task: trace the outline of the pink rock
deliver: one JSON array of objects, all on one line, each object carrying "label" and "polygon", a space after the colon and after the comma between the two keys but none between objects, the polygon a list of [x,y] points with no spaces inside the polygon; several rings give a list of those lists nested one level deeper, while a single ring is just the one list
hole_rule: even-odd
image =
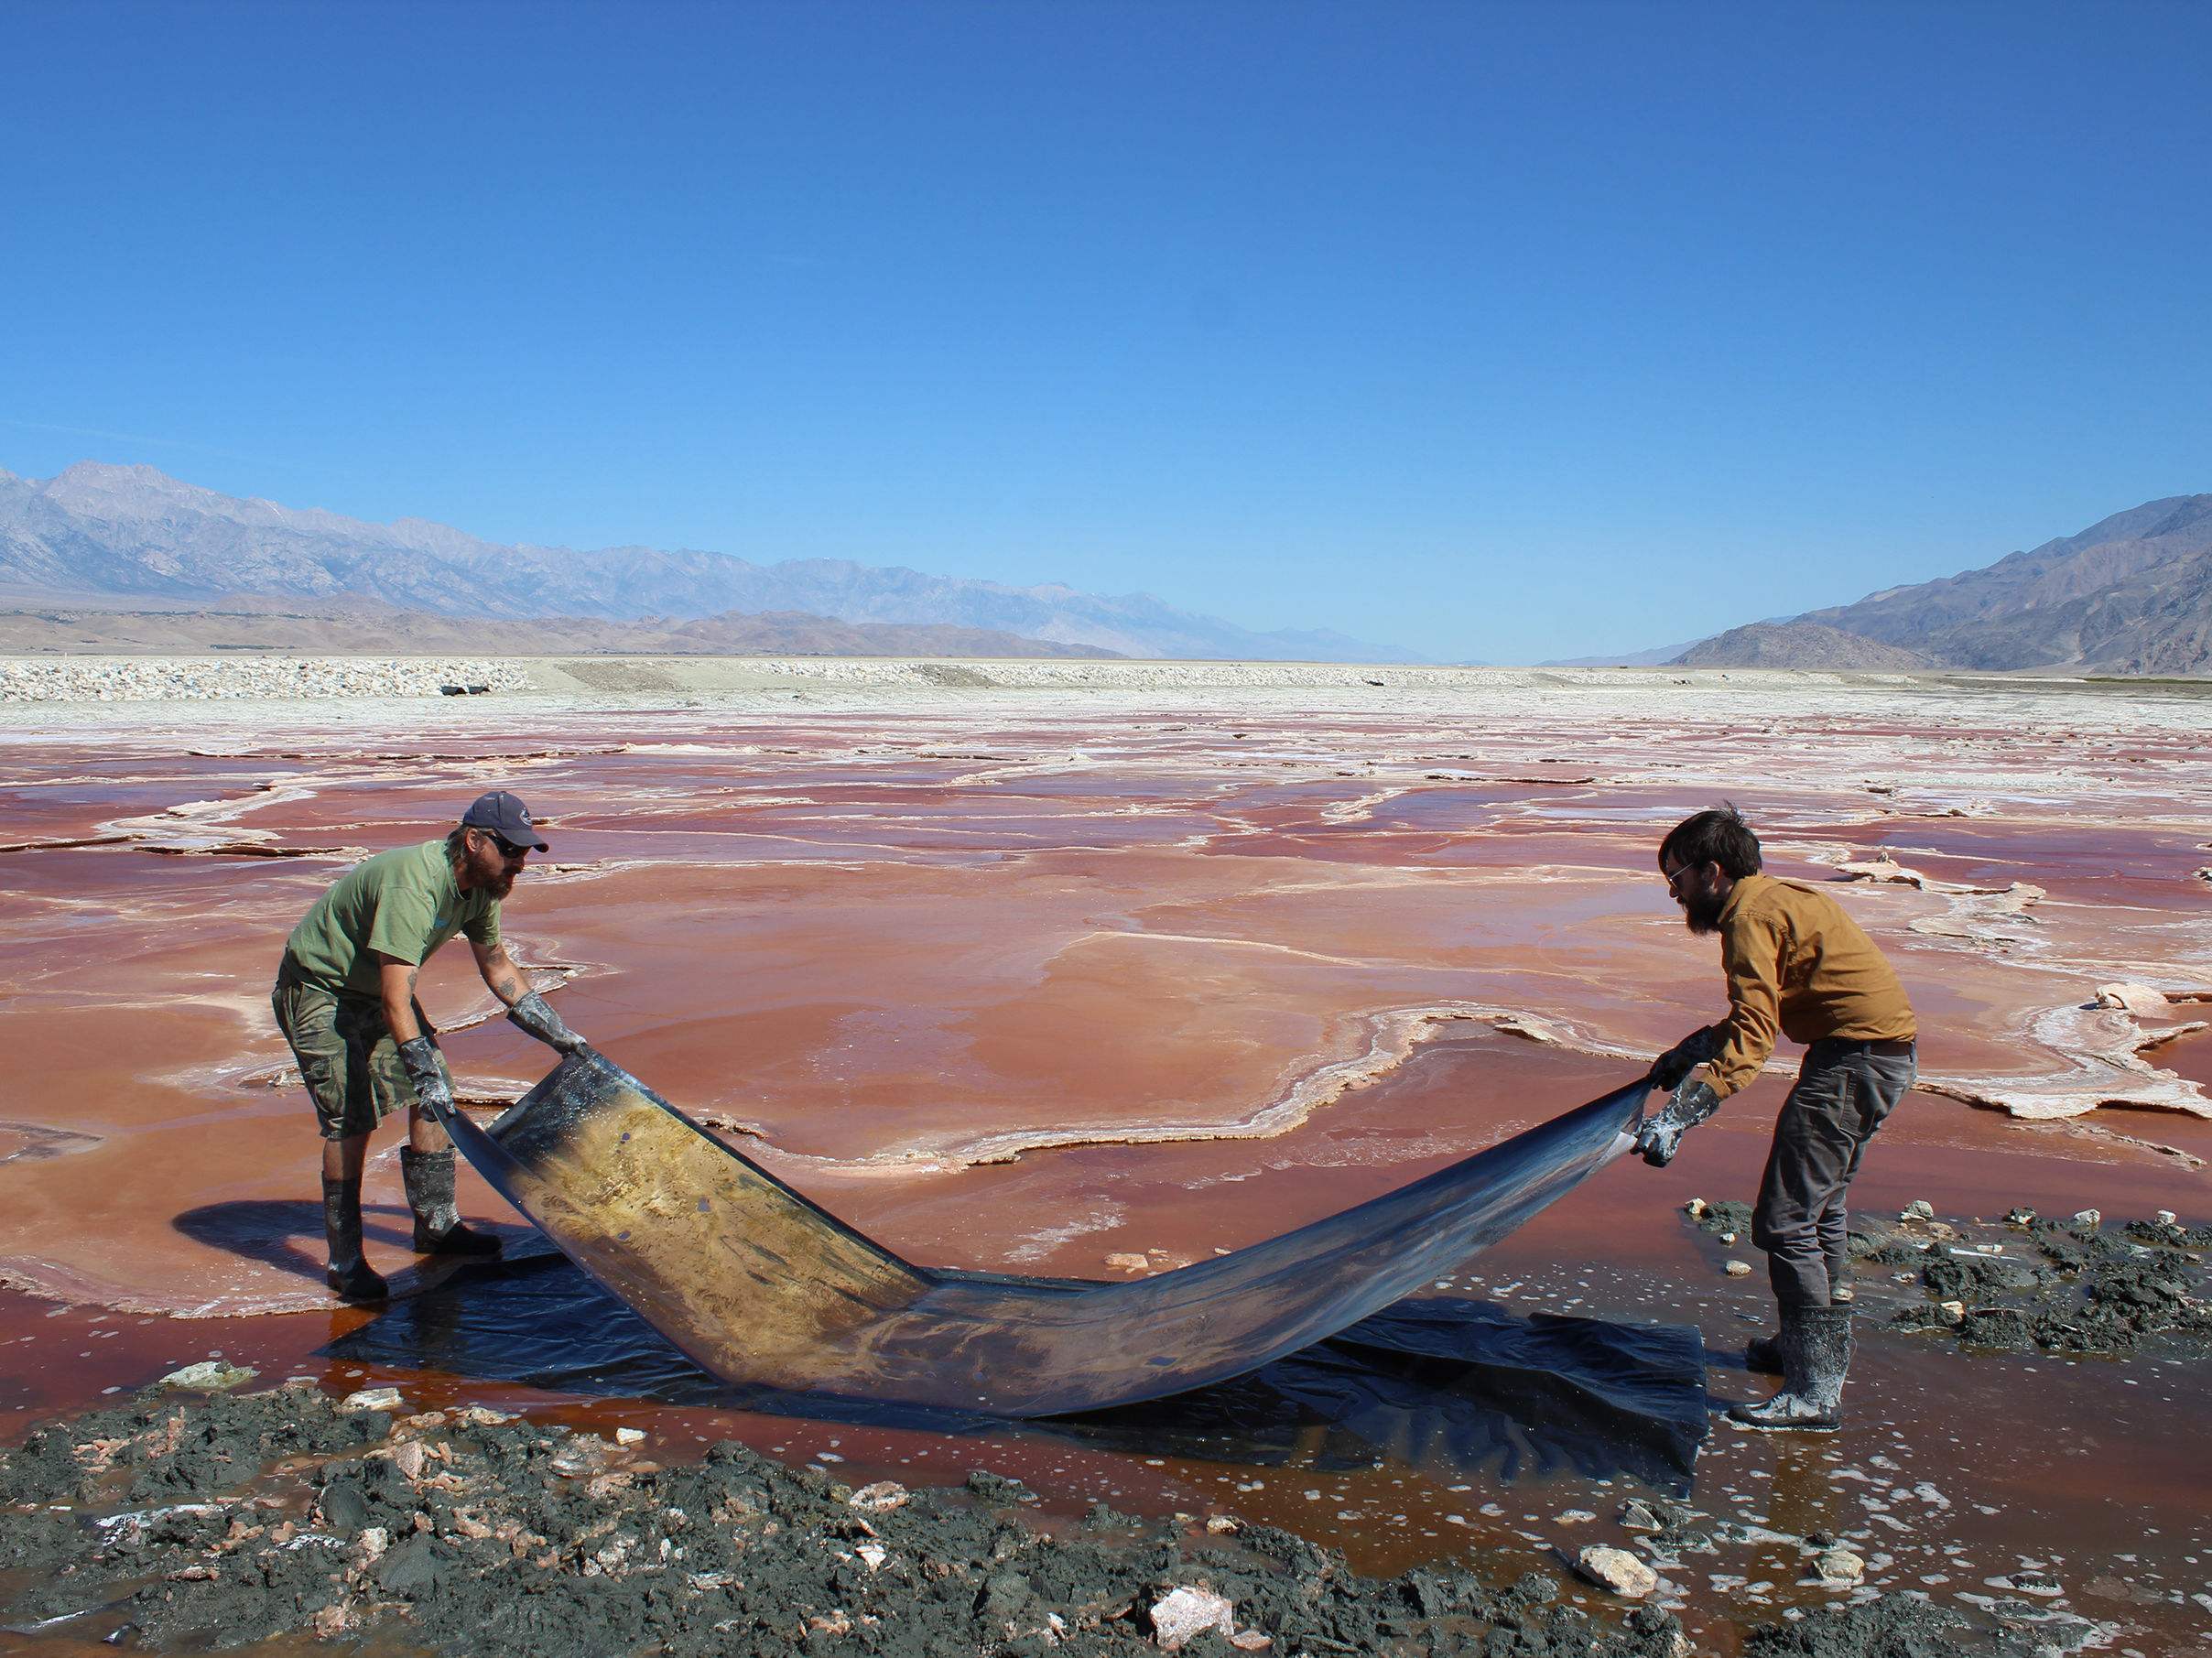
[{"label": "pink rock", "polygon": [[1155,1643],[1164,1651],[1176,1652],[1193,1638],[1209,1630],[1217,1630],[1226,1639],[1235,1639],[1233,1603],[1225,1598],[1206,1589],[1185,1587],[1173,1590],[1153,1605],[1150,1614]]}]

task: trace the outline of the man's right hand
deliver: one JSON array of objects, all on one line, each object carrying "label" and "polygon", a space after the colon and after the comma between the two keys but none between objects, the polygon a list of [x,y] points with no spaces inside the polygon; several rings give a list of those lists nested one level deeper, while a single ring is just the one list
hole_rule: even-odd
[{"label": "man's right hand", "polygon": [[413,1086],[422,1111],[441,1123],[448,1113],[455,1109],[452,1096],[438,1057],[437,1049],[428,1037],[418,1036],[397,1045],[399,1057]]},{"label": "man's right hand", "polygon": [[532,1036],[565,1055],[571,1055],[588,1046],[584,1039],[570,1030],[542,995],[534,991],[519,998],[510,1008],[506,1016],[510,1022]]},{"label": "man's right hand", "polygon": [[1718,1048],[1718,1041],[1712,1027],[1700,1027],[1656,1059],[1649,1075],[1651,1088],[1670,1092],[1675,1089],[1696,1067],[1710,1059]]}]

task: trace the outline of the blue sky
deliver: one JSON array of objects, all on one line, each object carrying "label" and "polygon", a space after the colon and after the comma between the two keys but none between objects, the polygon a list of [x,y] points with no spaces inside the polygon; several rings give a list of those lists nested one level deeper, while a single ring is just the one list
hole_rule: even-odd
[{"label": "blue sky", "polygon": [[0,222],[0,467],[42,477],[81,457],[146,462],[210,487],[378,519],[417,515],[501,541],[706,547],[760,560],[814,555],[1162,598],[1258,627],[1328,626],[1452,659],[1522,660],[1658,645],[1981,564],[2153,496],[2212,490],[2212,8],[2202,5],[1242,4],[339,5],[11,3],[0,134],[8,187]]}]

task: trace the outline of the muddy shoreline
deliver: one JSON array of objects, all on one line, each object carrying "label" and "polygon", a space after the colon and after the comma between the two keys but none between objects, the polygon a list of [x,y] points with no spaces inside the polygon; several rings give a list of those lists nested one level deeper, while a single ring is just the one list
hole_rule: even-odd
[{"label": "muddy shoreline", "polygon": [[[1437,1654],[1746,1655],[2186,1653],[2197,1649],[2141,1620],[2166,1600],[2162,1566],[2201,1538],[2095,1561],[2048,1548],[2004,1558],[1960,1543],[2000,1512],[1890,1430],[1880,1381],[1858,1384],[1847,1436],[1716,1436],[1691,1501],[1667,1498],[1635,1479],[1473,1474],[1458,1506],[1500,1518],[1377,1556],[1364,1523],[1416,1470],[1348,1441],[1313,1459],[1271,1457],[1209,1479],[1187,1447],[1149,1490],[1140,1480],[1085,1497],[1078,1468],[1037,1436],[945,1442],[927,1469],[892,1468],[894,1439],[853,1425],[741,1418],[745,1438],[716,1437],[716,1415],[614,1399],[602,1416],[476,1380],[337,1365],[256,1392],[250,1354],[233,1349],[108,1408],[16,1427],[0,1458],[0,1625],[35,1651],[362,1648],[464,1653],[984,1653],[1036,1658],[1047,1651]],[[2072,1364],[2204,1376],[2212,1327],[2203,1251],[2212,1230],[2165,1219],[1937,1217],[1920,1205],[1854,1221],[1852,1252],[1865,1369],[1936,1337],[1977,1372],[2018,1364],[2017,1352]],[[1267,1491],[1302,1475],[1350,1502],[1336,1542],[1278,1523]],[[1717,1623],[1697,1577],[1725,1592],[1738,1562],[1796,1579],[1792,1592]],[[1734,1261],[1744,1205],[1698,1199],[1683,1206],[1684,1236]],[[1576,1565],[1593,1547],[1640,1560],[1646,1580],[1613,1594]],[[1908,1534],[1934,1528],[1918,1547],[1964,1577],[1901,1572]],[[1493,1499],[1570,1507],[1532,1532]],[[1764,1391],[1716,1351],[1715,1393]],[[1531,1288],[1526,1273],[1496,1272],[1489,1289],[1506,1306]]]},{"label": "muddy shoreline", "polygon": [[[1479,1549],[1384,1580],[1358,1575],[1341,1554],[1225,1512],[1148,1519],[1094,1501],[1080,1519],[1049,1512],[1022,1482],[979,1468],[954,1489],[845,1483],[819,1466],[794,1468],[727,1439],[671,1466],[643,1430],[602,1437],[483,1407],[407,1413],[394,1389],[333,1401],[304,1382],[270,1392],[201,1398],[147,1388],[128,1406],[42,1427],[0,1460],[0,1571],[8,1631],[137,1651],[261,1649],[298,1637],[510,1658],[583,1658],[583,1654],[985,1653],[1036,1658],[1048,1652],[1515,1653],[1538,1658],[1684,1658],[1696,1648],[1674,1612],[1617,1598],[1593,1613],[1553,1574]],[[1750,1632],[1747,1654],[1860,1653],[1909,1632],[1916,1656],[1984,1650],[2027,1655],[2087,1626],[2015,1598],[1977,1620],[1901,1594],[1831,1608]],[[1654,1557],[1712,1547],[1695,1509],[1629,1502],[1620,1515]],[[1819,1535],[1805,1543],[1811,1575],[1858,1568],[1857,1558]]]}]

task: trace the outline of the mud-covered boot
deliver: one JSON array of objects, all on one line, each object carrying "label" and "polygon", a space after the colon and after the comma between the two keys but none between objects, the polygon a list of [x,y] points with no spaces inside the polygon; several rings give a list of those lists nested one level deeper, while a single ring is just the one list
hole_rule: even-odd
[{"label": "mud-covered boot", "polygon": [[433,1153],[422,1153],[405,1145],[400,1152],[405,1188],[415,1220],[413,1246],[417,1252],[485,1258],[499,1253],[503,1244],[498,1237],[472,1230],[461,1221],[455,1203],[455,1151],[450,1147]]},{"label": "mud-covered boot", "polygon": [[1732,1425],[1764,1430],[1835,1431],[1840,1425],[1840,1401],[1851,1350],[1849,1306],[1784,1308],[1781,1338],[1784,1389],[1763,1403],[1733,1405],[1728,1414]]},{"label": "mud-covered boot", "polygon": [[347,1300],[364,1301],[385,1299],[389,1293],[385,1280],[366,1263],[362,1248],[363,1223],[360,1204],[361,1179],[333,1179],[326,1176],[323,1181],[324,1215],[329,1259],[326,1281],[331,1290]]}]

